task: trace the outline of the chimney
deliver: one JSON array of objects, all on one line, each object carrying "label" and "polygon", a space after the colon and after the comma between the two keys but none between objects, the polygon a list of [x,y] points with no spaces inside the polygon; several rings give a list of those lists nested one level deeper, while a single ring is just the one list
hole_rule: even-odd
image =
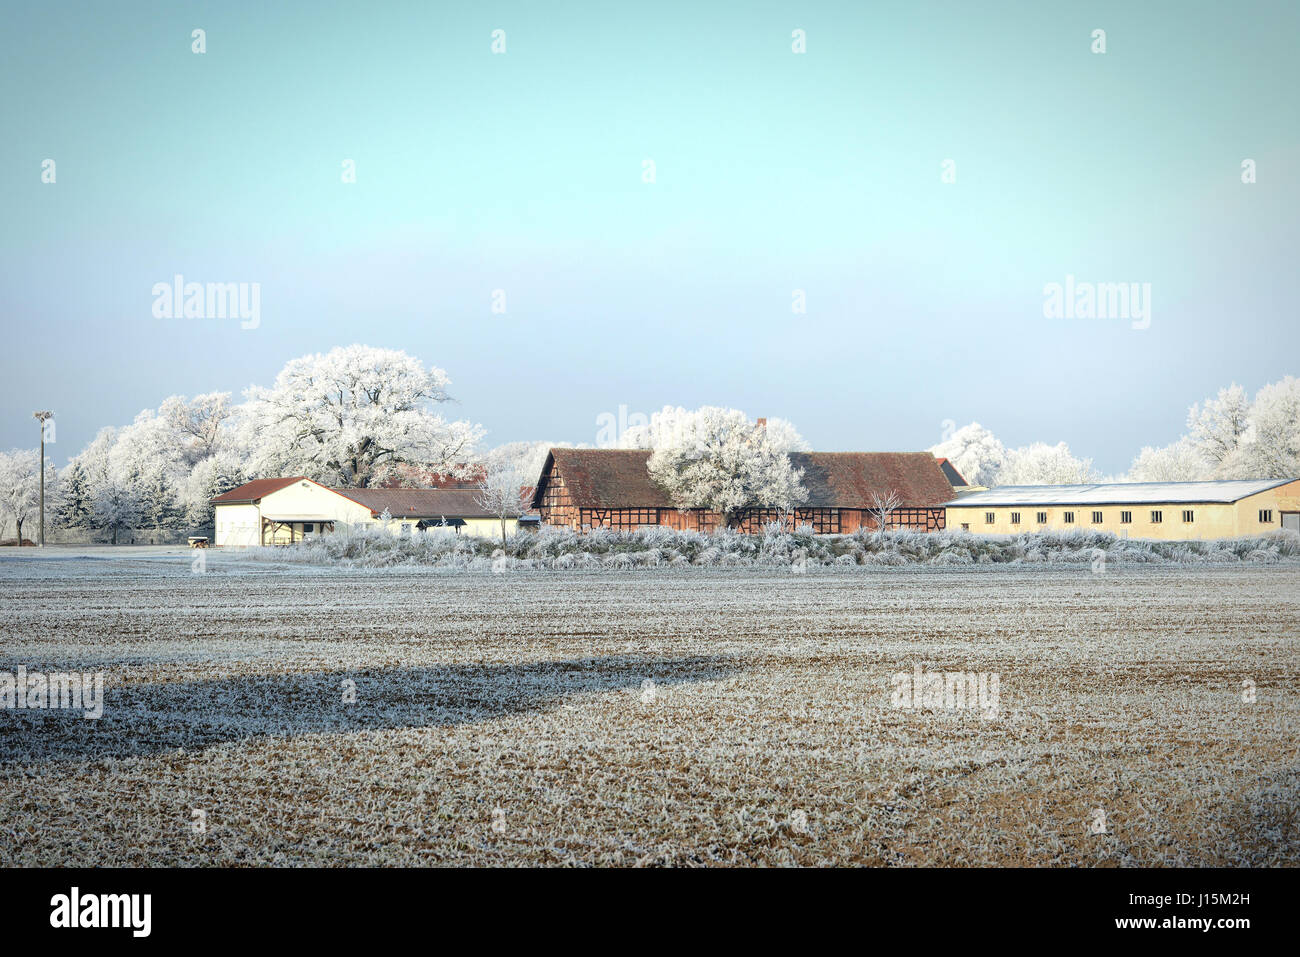
[{"label": "chimney", "polygon": [[766,417],[761,417],[756,420],[757,426],[761,428],[766,428],[767,422]]}]

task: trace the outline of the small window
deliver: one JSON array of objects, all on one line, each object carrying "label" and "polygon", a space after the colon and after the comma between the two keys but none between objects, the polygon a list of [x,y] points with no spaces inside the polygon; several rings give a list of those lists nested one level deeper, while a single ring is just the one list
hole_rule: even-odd
[{"label": "small window", "polygon": [[1259,511],[1259,519],[1260,523],[1271,524],[1273,521],[1273,511],[1270,509],[1264,509]]},{"label": "small window", "polygon": [[1184,523],[1194,523],[1194,510],[1183,510],[1182,515],[1182,519]]},{"label": "small window", "polygon": [[985,512],[985,524],[994,524],[995,520],[995,512]]},{"label": "small window", "polygon": [[1040,524],[1047,524],[1047,512],[1043,511],[1039,511],[1036,515],[1037,523]]},{"label": "small window", "polygon": [[1162,522],[1163,514],[1161,510],[1151,510],[1151,521],[1154,525]]},{"label": "small window", "polygon": [[1020,524],[1020,513],[1014,510],[1011,514],[1011,524],[1016,525]]},{"label": "small window", "polygon": [[970,525],[969,527],[969,523],[962,523],[960,528],[964,531],[969,531]]},{"label": "small window", "polygon": [[1075,513],[1072,511],[1066,511],[1063,515],[1063,523],[1068,524],[1073,524],[1075,520]]},{"label": "small window", "polygon": [[303,528],[304,533],[310,533],[314,532],[315,528],[314,523],[304,523]]},{"label": "small window", "polygon": [[1132,512],[1130,511],[1122,510],[1120,521],[1123,524],[1127,524],[1132,522]]},{"label": "small window", "polygon": [[1101,524],[1103,521],[1103,512],[1099,511],[1092,511],[1092,524]]}]

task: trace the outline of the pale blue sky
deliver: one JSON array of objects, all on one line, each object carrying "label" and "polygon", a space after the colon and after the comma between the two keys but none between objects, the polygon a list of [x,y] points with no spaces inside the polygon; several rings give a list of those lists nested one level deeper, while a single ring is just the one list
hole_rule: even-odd
[{"label": "pale blue sky", "polygon": [[[939,440],[942,420],[979,420],[1009,444],[1064,440],[1107,472],[1124,470],[1141,445],[1171,442],[1182,430],[1186,405],[1235,379],[1251,390],[1300,368],[1295,266],[1300,240],[1299,3],[559,4],[53,2],[7,7],[0,45],[0,298],[8,356],[0,382],[0,448],[36,443],[35,407],[57,410],[60,464],[105,424],[122,424],[167,396],[267,384],[288,358],[353,342],[404,349],[449,371],[460,415],[487,425],[492,443],[528,438],[594,442],[599,413],[712,403],[792,419],[817,449],[920,449]],[[154,319],[151,287],[179,272],[192,281],[261,283],[261,328],[244,332],[234,320]],[[1043,319],[1043,288],[1066,278],[1152,283],[1152,324],[1142,332],[1123,321]],[[1258,183],[1240,183],[1242,159],[1258,161]],[[1107,54],[1090,53],[1092,29],[1107,30]],[[207,30],[207,54],[191,53],[191,29]],[[807,315],[791,314],[792,290],[806,289]],[[791,54],[792,29],[807,31],[807,54]],[[339,182],[344,158],[357,161],[357,183]],[[41,183],[43,159],[57,161],[57,184]],[[489,311],[495,288],[507,293],[506,316]],[[507,54],[489,50],[495,28],[506,30]],[[956,185],[939,179],[946,158],[957,162]],[[657,183],[641,182],[645,158],[657,163]]]}]

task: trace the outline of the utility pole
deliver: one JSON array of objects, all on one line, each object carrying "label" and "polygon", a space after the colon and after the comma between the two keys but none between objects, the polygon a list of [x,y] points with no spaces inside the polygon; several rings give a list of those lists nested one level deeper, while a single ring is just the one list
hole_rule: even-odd
[{"label": "utility pole", "polygon": [[[36,411],[33,416],[40,422],[41,431],[40,454],[40,506],[39,515],[38,546],[43,547],[45,543],[44,523],[45,519],[45,475],[44,464],[45,442],[45,421],[53,417],[53,411]],[[21,541],[17,544],[21,546]]]}]

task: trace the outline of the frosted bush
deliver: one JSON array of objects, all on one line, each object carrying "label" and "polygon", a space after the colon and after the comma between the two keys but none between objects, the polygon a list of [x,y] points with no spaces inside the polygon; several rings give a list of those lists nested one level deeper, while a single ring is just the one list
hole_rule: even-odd
[{"label": "frosted bush", "polygon": [[969,564],[973,562],[969,552],[963,550],[955,549],[953,550],[940,553],[930,560],[931,564],[942,565],[948,565]]},{"label": "frosted bush", "polygon": [[1100,549],[1111,563],[1190,565],[1247,562],[1259,564],[1300,563],[1300,533],[1279,530],[1262,536],[1218,541],[1152,541],[1120,539],[1110,533],[1086,530],[1033,533],[1011,536],[981,536],[952,531],[926,533],[899,529],[880,535],[859,530],[848,536],[821,536],[783,531],[772,525],[756,536],[727,531],[708,534],[660,527],[629,531],[597,529],[585,534],[562,528],[544,527],[537,532],[519,531],[502,546],[499,538],[479,538],[441,529],[405,537],[368,527],[319,536],[290,546],[252,548],[245,553],[250,559],[276,562],[338,565],[352,568],[427,567],[490,572],[494,553],[501,550],[505,569],[653,568],[665,564],[783,569],[798,557],[809,565],[855,566],[1018,564],[1080,567],[1092,563],[1094,550]]}]

